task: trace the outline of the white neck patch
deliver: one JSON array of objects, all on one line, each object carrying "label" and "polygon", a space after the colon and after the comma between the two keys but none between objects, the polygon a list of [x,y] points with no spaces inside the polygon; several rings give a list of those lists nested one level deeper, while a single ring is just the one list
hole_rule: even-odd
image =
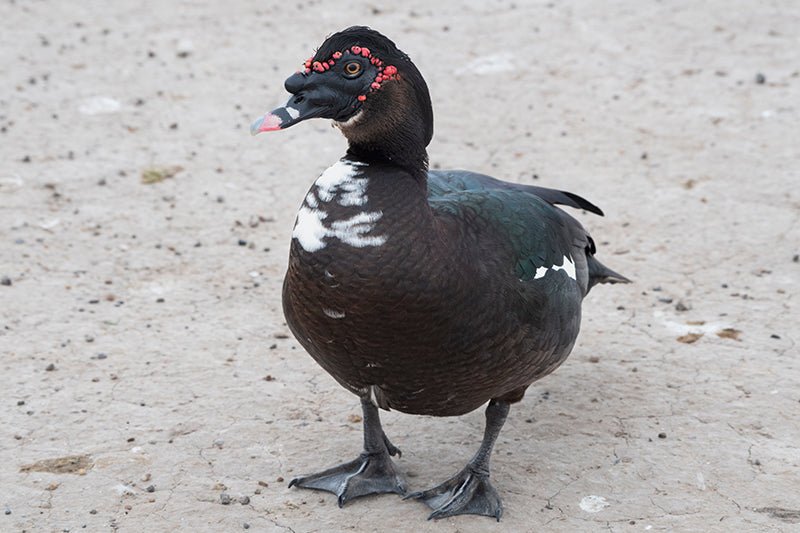
[{"label": "white neck patch", "polygon": [[565,272],[568,276],[574,280],[576,280],[576,272],[574,263],[571,257],[564,255],[562,260],[562,264],[549,267],[544,266],[537,268],[535,275],[533,279],[539,279],[545,276],[549,270],[557,271],[561,270]]},{"label": "white neck patch", "polygon": [[358,170],[364,164],[340,160],[324,172],[316,181],[317,195],[322,202],[329,202],[336,198],[338,203],[343,206],[363,205],[367,202],[366,191],[368,179],[356,177]]},{"label": "white neck patch", "polygon": [[315,252],[326,247],[326,238],[335,238],[353,247],[382,246],[388,238],[384,235],[375,236],[369,234],[374,228],[375,224],[382,216],[382,212],[362,210],[347,218],[332,221],[327,226],[324,221],[329,217],[324,204],[335,202],[344,207],[364,206],[368,199],[366,193],[368,178],[359,177],[359,169],[364,164],[348,161],[343,159],[328,168],[317,180],[305,200],[298,213],[293,235],[306,252]]}]

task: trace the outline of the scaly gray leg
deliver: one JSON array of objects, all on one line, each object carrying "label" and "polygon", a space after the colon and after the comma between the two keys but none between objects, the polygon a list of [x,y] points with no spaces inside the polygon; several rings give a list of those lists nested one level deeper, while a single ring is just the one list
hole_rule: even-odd
[{"label": "scaly gray leg", "polygon": [[368,400],[362,399],[364,439],[364,450],[357,459],[309,476],[293,479],[288,486],[294,486],[328,491],[337,495],[340,508],[349,500],[360,496],[379,493],[394,493],[405,494],[405,484],[398,474],[394,464],[390,457],[402,453],[388,439],[382,429],[377,407]]},{"label": "scaly gray leg", "polygon": [[475,514],[493,516],[499,521],[503,511],[502,504],[499,496],[489,481],[489,465],[492,448],[508,414],[509,406],[508,402],[500,400],[491,400],[486,410],[486,422],[484,438],[478,452],[458,474],[439,485],[431,489],[410,494],[406,498],[414,498],[424,502],[434,510],[428,518],[440,518],[462,514]]}]

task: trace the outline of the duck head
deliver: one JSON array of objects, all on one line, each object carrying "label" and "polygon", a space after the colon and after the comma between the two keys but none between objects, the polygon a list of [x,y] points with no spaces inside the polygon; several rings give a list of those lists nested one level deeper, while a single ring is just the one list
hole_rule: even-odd
[{"label": "duck head", "polygon": [[415,65],[392,41],[378,32],[368,28],[355,26],[332,35],[325,40],[312,58],[308,59],[300,70],[286,80],[284,86],[292,95],[286,104],[271,111],[252,123],[250,132],[254,135],[263,132],[284,129],[311,118],[331,118],[349,140],[350,152],[367,159],[386,159],[403,164],[427,167],[425,148],[432,138],[433,128],[432,108],[427,85]]}]

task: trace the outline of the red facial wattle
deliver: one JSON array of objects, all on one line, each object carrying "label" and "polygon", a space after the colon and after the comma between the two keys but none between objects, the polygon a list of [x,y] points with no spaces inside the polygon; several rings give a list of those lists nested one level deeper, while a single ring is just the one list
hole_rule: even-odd
[{"label": "red facial wattle", "polygon": [[[367,59],[374,68],[371,75],[372,81],[364,85],[363,92],[354,97],[360,103],[365,101],[370,93],[381,88],[382,84],[388,80],[395,80],[399,79],[398,69],[392,65],[386,65],[367,48],[356,45],[342,51],[336,51],[326,61],[316,60],[312,57],[304,62],[304,69],[288,79],[286,83],[287,91],[297,95],[305,83],[305,77],[321,74],[329,76],[328,72],[340,61],[344,62],[350,57],[352,62],[355,57]],[[303,104],[296,99],[292,99],[284,106],[275,109],[261,117],[252,123],[250,128],[253,135],[266,131],[273,131],[285,128],[312,116],[324,116],[319,113],[306,113],[298,110]],[[296,79],[296,87],[290,87],[291,82]],[[353,104],[350,109],[357,107]],[[306,89],[302,89],[304,95]]]},{"label": "red facial wattle", "polygon": [[312,57],[305,61],[304,66],[304,71],[307,75],[313,72],[325,72],[335,65],[336,61],[351,54],[369,59],[371,64],[378,68],[378,74],[366,93],[358,96],[357,99],[362,102],[366,100],[366,94],[381,87],[381,82],[391,79],[397,79],[397,68],[391,65],[384,66],[382,61],[378,58],[366,47],[353,46],[343,52],[338,51],[333,53],[330,59],[326,61],[314,61]]}]

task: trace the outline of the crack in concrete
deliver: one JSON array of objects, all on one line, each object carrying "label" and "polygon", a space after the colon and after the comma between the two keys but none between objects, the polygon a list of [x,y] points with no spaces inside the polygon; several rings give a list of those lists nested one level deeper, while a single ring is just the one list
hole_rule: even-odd
[{"label": "crack in concrete", "polygon": [[295,530],[289,526],[278,523],[278,519],[277,518],[274,520],[270,520],[268,517],[267,521],[268,520],[276,526],[286,530],[292,533],[295,533]]},{"label": "crack in concrete", "polygon": [[772,518],[778,519],[790,523],[800,523],[800,510],[795,510],[776,507],[764,507],[760,508],[753,508],[752,511],[759,513],[766,513]]},{"label": "crack in concrete", "polygon": [[654,501],[652,497],[648,498],[652,505],[660,510],[663,514],[663,515],[680,517],[685,516],[691,516],[701,514],[701,511],[698,510],[694,511],[669,511]]}]

